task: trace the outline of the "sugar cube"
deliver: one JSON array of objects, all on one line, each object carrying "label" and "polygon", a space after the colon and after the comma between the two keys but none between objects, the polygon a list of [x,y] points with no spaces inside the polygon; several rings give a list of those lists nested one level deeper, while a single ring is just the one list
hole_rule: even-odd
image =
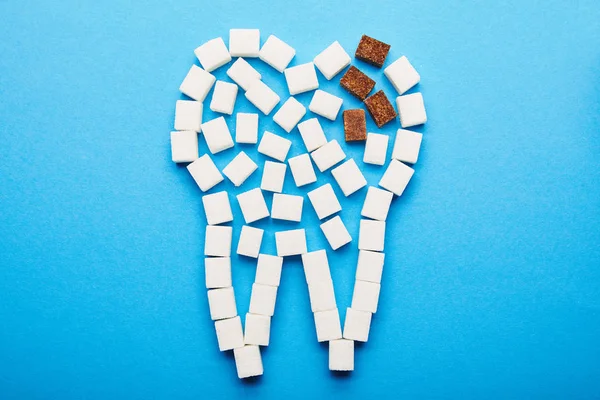
[{"label": "sugar cube", "polygon": [[276,123],[288,133],[292,131],[292,130],[304,116],[306,113],[306,108],[299,102],[293,97],[290,97],[273,116],[274,123]]},{"label": "sugar cube", "polygon": [[282,257],[264,254],[259,254],[255,279],[255,283],[272,286],[279,286],[283,263],[283,259]]},{"label": "sugar cube", "polygon": [[223,223],[232,221],[233,217],[227,192],[225,191],[224,191],[202,196],[202,200],[208,224],[211,225],[217,225]]},{"label": "sugar cube", "polygon": [[254,80],[250,85],[245,94],[245,96],[248,100],[262,112],[267,116],[279,102],[280,98],[270,87],[260,80]]},{"label": "sugar cube", "polygon": [[378,128],[379,128],[392,121],[396,118],[397,114],[393,106],[385,94],[383,90],[380,90],[366,99],[365,98],[364,103],[368,111]]},{"label": "sugar cube", "polygon": [[221,116],[202,124],[203,135],[207,143],[209,149],[212,154],[215,154],[230,148],[234,146],[233,140],[224,118]]},{"label": "sugar cube", "polygon": [[248,345],[233,350],[238,378],[241,379],[247,378],[255,376],[259,376],[263,374],[263,366],[259,347],[254,345]]},{"label": "sugar cube", "polygon": [[341,339],[342,337],[341,325],[338,310],[337,308],[329,310],[316,312],[314,314],[314,318],[318,342],[330,341],[331,340]]},{"label": "sugar cube", "polygon": [[217,257],[213,258],[205,258],[205,280],[207,289],[230,287],[232,286],[231,269],[231,261],[230,257]]},{"label": "sugar cube", "polygon": [[220,352],[221,351],[226,351],[244,347],[244,339],[241,321],[241,319],[238,315],[234,317],[215,321],[215,328]]},{"label": "sugar cube", "polygon": [[246,224],[248,224],[261,219],[269,217],[269,212],[264,197],[260,188],[256,188],[237,195],[237,199],[243,215]]},{"label": "sugar cube", "polygon": [[347,197],[359,190],[367,185],[367,182],[362,173],[353,159],[350,159],[332,170],[332,174],[345,196]]},{"label": "sugar cube", "polygon": [[294,180],[297,187],[299,187],[315,182],[317,180],[313,166],[309,155],[306,153],[295,157],[290,158],[288,161],[292,174]]},{"label": "sugar cube", "polygon": [[312,118],[302,122],[298,124],[298,128],[306,148],[309,153],[313,151],[326,144],[327,140],[324,133],[322,128],[317,118]]},{"label": "sugar cube", "polygon": [[377,165],[384,165],[385,163],[389,138],[389,136],[384,134],[368,133],[364,153],[363,162],[365,163]]},{"label": "sugar cube", "polygon": [[329,342],[329,370],[334,371],[354,371],[354,341],[345,339],[339,339],[330,341]]},{"label": "sugar cube", "polygon": [[361,216],[377,220],[384,221],[386,220],[394,193],[371,186],[368,189],[366,197],[361,212]]},{"label": "sugar cube", "polygon": [[260,29],[230,29],[229,34],[229,52],[232,57],[258,57],[260,46]]},{"label": "sugar cube", "polygon": [[311,308],[312,312],[324,311],[334,309],[337,307],[334,291],[333,281],[327,280],[313,282],[308,284],[309,293]]},{"label": "sugar cube", "polygon": [[205,233],[205,245],[204,256],[229,257],[231,254],[232,228],[233,227],[227,226],[207,225]]},{"label": "sugar cube", "polygon": [[347,309],[343,333],[343,338],[367,343],[369,334],[372,314],[370,312],[355,310],[351,308],[347,308]]},{"label": "sugar cube", "polygon": [[237,254],[255,258],[259,256],[260,249],[264,233],[264,230],[244,225],[241,230],[240,236],[237,249]]},{"label": "sugar cube", "polygon": [[255,283],[252,286],[252,291],[250,300],[249,311],[250,313],[268,316],[273,316],[275,307],[277,292],[277,286],[264,285]]},{"label": "sugar cube", "polygon": [[352,62],[350,57],[339,43],[338,41],[334,41],[333,43],[315,57],[313,61],[315,65],[327,80],[330,80]]},{"label": "sugar cube", "polygon": [[386,222],[382,221],[361,219],[360,223],[359,236],[358,249],[363,250],[384,251],[385,231]]},{"label": "sugar cube", "polygon": [[227,76],[228,76],[238,85],[244,90],[247,91],[252,85],[256,80],[261,80],[262,77],[260,73],[245,60],[242,58],[238,58],[226,72]]},{"label": "sugar cube", "polygon": [[355,58],[366,62],[377,67],[381,68],[384,63],[391,46],[385,43],[363,34],[355,53]]},{"label": "sugar cube", "polygon": [[231,115],[233,112],[237,95],[238,87],[236,84],[218,80],[215,85],[210,105],[210,109],[215,112]]},{"label": "sugar cube", "polygon": [[384,253],[365,250],[360,250],[359,253],[356,274],[356,280],[358,280],[376,283],[381,283],[381,280],[385,257]]},{"label": "sugar cube", "polygon": [[323,172],[327,170],[343,160],[346,156],[344,152],[338,142],[334,139],[311,153],[311,155],[319,171]]},{"label": "sugar cube", "polygon": [[300,222],[302,217],[303,201],[303,197],[294,195],[274,193],[271,212],[271,218],[280,220],[284,220],[296,222]]},{"label": "sugar cube", "polygon": [[236,113],[236,143],[252,144],[256,144],[258,141],[258,114],[254,113]]},{"label": "sugar cube", "polygon": [[397,97],[397,106],[402,128],[406,128],[419,125],[426,123],[427,118],[422,95],[421,93],[414,93]]},{"label": "sugar cube", "polygon": [[233,159],[223,170],[223,174],[237,187],[242,185],[246,180],[258,167],[254,161],[243,151],[240,151]]},{"label": "sugar cube", "polygon": [[267,156],[275,159],[282,162],[286,159],[287,155],[292,143],[290,140],[274,134],[268,131],[265,131],[262,137],[258,147],[258,152]]},{"label": "sugar cube", "polygon": [[230,318],[237,316],[237,309],[235,299],[234,291],[233,287],[212,289],[207,292],[211,318],[213,320],[218,320]]},{"label": "sugar cube", "polygon": [[259,58],[266,63],[280,72],[283,72],[295,55],[295,49],[290,46],[274,35],[270,35],[259,51]]},{"label": "sugar cube", "polygon": [[218,169],[208,154],[205,154],[187,166],[188,170],[199,187],[204,193],[219,183],[223,181],[223,177]]},{"label": "sugar cube", "polygon": [[283,189],[284,182],[287,165],[283,163],[269,161],[267,160],[264,165],[263,173],[261,183],[261,189],[267,191],[281,193]]},{"label": "sugar cube", "polygon": [[191,131],[200,132],[202,119],[203,105],[200,101],[179,100],[176,102],[175,119],[174,127],[176,131]]},{"label": "sugar cube", "polygon": [[422,139],[422,133],[414,132],[409,130],[399,129],[397,132],[394,146],[392,154],[392,158],[409,163],[414,164],[417,162]]},{"label": "sugar cube", "polygon": [[364,73],[354,66],[350,66],[340,80],[340,86],[361,101],[364,101],[375,86],[376,82]]},{"label": "sugar cube", "polygon": [[309,110],[314,113],[333,121],[336,119],[343,102],[344,101],[340,98],[322,90],[316,90],[309,105]]},{"label": "sugar cube", "polygon": [[380,290],[380,284],[378,283],[356,280],[355,283],[351,308],[355,310],[366,311],[376,314]]},{"label": "sugar cube", "polygon": [[243,341],[247,345],[253,345],[268,346],[270,339],[270,329],[271,317],[262,315],[247,313],[245,320],[245,328]]},{"label": "sugar cube", "polygon": [[212,39],[206,42],[194,50],[195,54],[203,68],[208,72],[210,72],[231,61],[231,57],[227,48],[222,38],[218,37],[219,38]]},{"label": "sugar cube", "polygon": [[275,233],[277,253],[278,256],[283,257],[283,256],[300,255],[307,252],[305,229],[296,229],[294,230],[281,231]]},{"label": "sugar cube", "polygon": [[197,101],[203,102],[216,80],[214,76],[208,72],[193,64],[180,86],[179,90],[187,96]]},{"label": "sugar cube", "polygon": [[341,206],[332,188],[331,184],[327,183],[309,192],[308,197],[319,219],[321,220],[340,211],[341,211]]},{"label": "sugar cube", "polygon": [[335,216],[335,217],[321,224],[320,227],[333,250],[337,250],[339,248],[352,241],[352,239],[342,220],[339,216]]},{"label": "sugar cube", "polygon": [[285,69],[284,72],[290,95],[294,95],[317,89],[319,85],[314,65],[312,62],[310,62]]},{"label": "sugar cube", "polygon": [[367,139],[366,120],[365,111],[362,109],[351,109],[343,111],[343,115],[344,133],[346,142],[360,141],[364,141]]},{"label": "sugar cube", "polygon": [[398,93],[401,95],[417,84],[420,80],[420,76],[413,66],[405,56],[402,56],[384,69],[384,74],[392,84]]},{"label": "sugar cube", "polygon": [[176,163],[192,162],[198,159],[199,152],[198,149],[198,134],[194,131],[172,131],[170,135],[171,139],[171,145],[172,161]]},{"label": "sugar cube", "polygon": [[397,160],[392,159],[379,182],[379,186],[399,196],[401,196],[413,175],[415,171],[410,167]]},{"label": "sugar cube", "polygon": [[302,262],[307,284],[310,285],[314,283],[332,280],[326,252],[325,250],[319,250],[307,253],[302,255]]}]

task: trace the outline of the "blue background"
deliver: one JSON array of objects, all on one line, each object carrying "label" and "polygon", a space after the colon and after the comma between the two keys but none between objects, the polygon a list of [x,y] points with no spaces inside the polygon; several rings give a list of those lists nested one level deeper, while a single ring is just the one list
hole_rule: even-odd
[{"label": "blue background", "polygon": [[[377,396],[384,398],[600,398],[600,23],[600,3],[596,0],[564,1],[440,2],[427,0],[372,2],[327,2],[77,1],[0,1],[0,131],[3,153],[0,164],[0,399],[284,398],[318,398],[332,393],[350,399]],[[404,196],[395,200],[388,220],[387,253],[379,311],[374,318],[369,342],[356,349],[356,371],[348,376],[331,375],[327,369],[327,346],[317,344],[300,260],[286,260],[272,330],[271,346],[263,352],[265,376],[252,382],[238,381],[232,356],[218,352],[213,325],[209,318],[202,266],[204,217],[200,193],[185,169],[170,162],[169,136],[180,82],[195,59],[193,49],[207,39],[227,35],[231,27],[260,27],[262,42],[272,32],[298,50],[292,65],[306,62],[336,39],[352,54],[363,32],[392,44],[388,63],[405,53],[420,72],[429,119],[415,176]],[[341,314],[350,303],[356,260],[355,242],[329,258]],[[252,261],[235,258],[234,277],[239,313],[246,313],[254,268]],[[363,191],[344,201],[342,216],[356,241]],[[311,250],[326,246],[310,204],[306,201],[303,217]],[[265,80],[286,99],[284,77],[254,59]],[[339,77],[328,83],[319,75],[321,87],[344,97],[344,109],[360,104],[338,89]],[[357,63],[392,97],[393,91],[379,70]],[[322,122],[329,138],[342,138],[339,118],[336,124]],[[349,156],[362,160],[362,145],[344,146]],[[370,183],[376,183],[382,168],[363,168]],[[292,226],[265,220],[258,225],[272,231]],[[267,118],[261,118],[261,128],[287,135]],[[369,119],[369,130],[394,135],[398,122],[378,131]],[[233,149],[214,157],[221,167],[235,154]],[[303,152],[295,129],[291,156]],[[266,236],[263,251],[274,252],[273,233]],[[241,95],[236,110],[253,110]],[[259,185],[260,171],[242,189]],[[288,172],[285,191],[297,192]],[[242,226],[239,210],[233,200],[236,227]],[[245,146],[250,155],[262,163],[251,146]],[[319,176],[319,183],[331,180],[328,174]],[[311,94],[298,96],[307,105]]]}]

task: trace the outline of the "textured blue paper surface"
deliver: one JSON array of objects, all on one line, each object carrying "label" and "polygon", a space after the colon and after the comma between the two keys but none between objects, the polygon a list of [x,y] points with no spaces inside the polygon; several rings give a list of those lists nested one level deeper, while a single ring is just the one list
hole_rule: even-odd
[{"label": "textured blue paper surface", "polygon": [[[0,132],[3,151],[0,168],[0,399],[319,398],[332,394],[346,398],[550,398],[588,399],[600,397],[600,4],[596,0],[475,2],[395,1],[376,2],[320,1],[301,2],[103,1],[7,1],[0,2]],[[336,39],[351,53],[364,32],[392,44],[388,63],[404,53],[419,70],[429,118],[415,175],[404,196],[393,202],[386,239],[387,259],[378,313],[374,316],[369,342],[356,348],[356,371],[349,376],[332,375],[327,369],[327,345],[318,345],[300,260],[286,260],[272,325],[271,344],[263,353],[265,376],[249,383],[238,381],[232,355],[219,353],[207,303],[202,266],[204,218],[200,193],[185,169],[170,162],[169,136],[180,82],[195,59],[193,49],[207,39],[227,35],[231,27],[260,27],[263,42],[271,32],[297,48],[293,66],[307,61]],[[342,215],[355,241],[330,257],[341,316],[350,302],[355,269],[358,223],[364,191],[342,201]],[[251,261],[234,258],[234,282],[240,315],[246,313],[255,267]],[[306,200],[303,217],[311,250],[326,246],[310,204]],[[252,62],[285,100],[287,90],[282,76],[256,60]],[[391,98],[395,93],[380,71],[357,62]],[[329,137],[341,139],[341,119],[336,124],[322,122]],[[319,74],[321,87],[340,95],[339,76],[329,83]],[[383,169],[371,166],[363,168],[370,183],[376,183]],[[362,167],[362,145],[344,146]],[[237,153],[231,150],[214,157],[221,168]],[[257,225],[273,231],[294,225],[266,221]],[[261,128],[287,135],[267,118],[261,118]],[[377,131],[369,118],[369,130],[394,135],[398,122]],[[296,129],[291,156],[303,151]],[[273,234],[266,236],[263,251],[274,252]],[[242,187],[247,190],[260,183],[260,171]],[[235,110],[253,110],[242,95]],[[288,172],[285,191],[298,193]],[[360,104],[344,94],[344,109]],[[234,201],[235,227],[241,226],[241,215]],[[311,94],[297,96],[306,105]],[[262,163],[250,146],[247,153]],[[331,179],[319,174],[319,183]]]}]

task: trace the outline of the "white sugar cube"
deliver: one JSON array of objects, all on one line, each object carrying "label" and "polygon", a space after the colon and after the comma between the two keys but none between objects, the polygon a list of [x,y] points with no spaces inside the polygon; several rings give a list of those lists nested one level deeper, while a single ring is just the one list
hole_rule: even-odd
[{"label": "white sugar cube", "polygon": [[302,217],[303,201],[303,197],[294,195],[274,193],[271,212],[271,218],[280,220],[284,220],[296,222],[300,222]]},{"label": "white sugar cube", "polygon": [[311,308],[311,312],[316,312],[337,309],[333,283],[331,280],[327,281],[319,281],[313,282],[308,285]]},{"label": "white sugar cube", "polygon": [[233,217],[228,195],[226,191],[219,192],[203,196],[202,200],[208,224],[211,225],[217,225],[223,223],[232,221]]},{"label": "white sugar cube", "polygon": [[327,221],[320,225],[320,227],[332,249],[336,250],[341,247],[350,242],[352,239],[342,220],[339,216],[335,216],[335,217]]},{"label": "white sugar cube", "polygon": [[354,371],[354,341],[343,339],[329,341],[329,370],[334,371]]},{"label": "white sugar cube", "polygon": [[205,233],[205,247],[204,254],[205,256],[226,257],[230,257],[231,253],[232,227],[228,226],[207,225]]},{"label": "white sugar cube", "polygon": [[259,376],[263,374],[263,366],[259,347],[254,345],[248,345],[233,350],[238,378],[241,379],[247,378],[255,376]]},{"label": "white sugar cube", "polygon": [[379,183],[380,186],[397,195],[397,196],[401,196],[413,175],[415,171],[410,167],[397,160],[393,159],[390,162]]},{"label": "white sugar cube", "polygon": [[308,197],[319,219],[321,220],[340,211],[341,211],[341,206],[333,190],[332,186],[328,183],[317,188],[308,193]]},{"label": "white sugar cube", "polygon": [[293,97],[290,97],[273,116],[273,121],[276,123],[288,133],[292,131],[293,129],[304,116],[306,113],[306,108],[299,102]]},{"label": "white sugar cube", "polygon": [[315,57],[313,61],[316,66],[326,79],[330,80],[347,66],[351,63],[351,58],[337,41],[335,41],[329,46]]},{"label": "white sugar cube", "polygon": [[212,154],[215,154],[230,148],[234,146],[233,140],[224,118],[221,116],[202,124],[203,135],[207,143],[209,149]]},{"label": "white sugar cube", "polygon": [[355,310],[351,308],[347,308],[347,309],[343,333],[343,338],[367,343],[369,334],[372,314],[370,312]]},{"label": "white sugar cube", "polygon": [[283,256],[300,255],[307,252],[305,229],[296,229],[294,230],[281,231],[275,233],[277,253],[278,256],[283,257]]},{"label": "white sugar cube", "polygon": [[238,58],[225,73],[246,92],[252,85],[256,80],[261,80],[262,77],[260,73],[245,60],[242,58]]},{"label": "white sugar cube", "polygon": [[310,62],[285,69],[284,72],[290,95],[294,95],[317,89],[319,85],[314,65],[312,62]]},{"label": "white sugar cube", "polygon": [[356,280],[353,294],[351,308],[355,310],[366,311],[376,314],[380,290],[380,284],[378,283]]},{"label": "white sugar cube", "polygon": [[419,125],[426,123],[427,119],[423,98],[421,93],[412,93],[414,94],[405,95],[397,97],[397,107],[402,129]]},{"label": "white sugar cube", "polygon": [[283,259],[282,257],[264,254],[259,254],[257,264],[257,268],[255,278],[255,283],[272,286],[279,286],[283,263]]},{"label": "white sugar cube", "polygon": [[381,280],[385,257],[385,253],[364,250],[360,250],[359,253],[356,274],[356,279],[358,280],[376,283],[381,283]]},{"label": "white sugar cube", "polygon": [[333,121],[336,119],[343,102],[342,98],[340,98],[322,90],[316,90],[309,105],[309,109],[314,113]]},{"label": "white sugar cube", "polygon": [[238,86],[235,84],[219,80],[218,80],[215,85],[210,105],[210,109],[215,112],[231,115],[234,108],[238,90]]},{"label": "white sugar cube", "polygon": [[236,113],[236,143],[252,144],[256,144],[258,141],[258,114],[254,113]]},{"label": "white sugar cube", "polygon": [[417,84],[420,80],[420,76],[413,66],[405,56],[402,56],[384,69],[384,73],[399,94],[401,95]]},{"label": "white sugar cube", "polygon": [[274,35],[270,35],[259,51],[259,58],[266,63],[280,72],[283,72],[295,55],[295,49],[290,46]]},{"label": "white sugar cube", "polygon": [[202,102],[206,97],[216,80],[214,76],[208,72],[193,64],[180,86],[179,90],[184,94],[197,101]]},{"label": "white sugar cube", "polygon": [[386,220],[394,193],[371,186],[368,189],[366,197],[361,212],[361,216],[377,220],[384,221]]},{"label": "white sugar cube", "polygon": [[285,174],[287,169],[287,165],[283,163],[269,161],[267,160],[264,165],[263,173],[261,183],[261,189],[267,191],[279,193],[282,193],[285,178]]},{"label": "white sugar cube", "polygon": [[172,131],[170,135],[171,139],[171,145],[172,161],[176,163],[192,162],[198,159],[199,152],[198,151],[198,134],[194,131]]},{"label": "white sugar cube", "polygon": [[249,311],[250,313],[255,314],[269,316],[273,316],[275,307],[277,292],[277,286],[264,285],[255,283],[252,286],[252,291],[250,300]]},{"label": "white sugar cube", "polygon": [[297,187],[300,187],[312,183],[316,182],[317,179],[315,173],[310,157],[307,153],[294,157],[293,157],[288,160],[292,174],[294,180]]},{"label": "white sugar cube", "polygon": [[208,72],[210,72],[231,61],[231,57],[227,48],[222,38],[218,37],[219,38],[212,39],[206,42],[194,50],[195,54],[203,68]]},{"label": "white sugar cube", "polygon": [[244,225],[241,230],[239,241],[238,240],[237,254],[255,258],[259,256],[260,249],[264,233],[264,230]]},{"label": "white sugar cube", "polygon": [[345,196],[347,197],[359,190],[367,185],[367,182],[362,173],[353,159],[350,159],[332,170],[332,174]]},{"label": "white sugar cube", "polygon": [[258,167],[254,161],[244,152],[240,151],[236,157],[223,169],[223,174],[237,187],[243,184],[247,179]]},{"label": "white sugar cube", "polygon": [[231,261],[230,257],[217,257],[213,258],[205,258],[205,280],[207,289],[230,287],[232,286],[231,269]]},{"label": "white sugar cube", "polygon": [[194,180],[202,191],[205,192],[224,180],[224,179],[220,172],[208,154],[205,154],[187,166],[187,168]]},{"label": "white sugar cube", "polygon": [[382,221],[361,219],[360,224],[358,248],[361,250],[384,251],[385,233],[386,222]]},{"label": "white sugar cube", "polygon": [[230,29],[229,34],[229,52],[232,57],[258,57],[260,46],[260,29]]},{"label": "white sugar cube", "polygon": [[386,160],[387,149],[389,140],[389,136],[384,134],[368,133],[364,153],[363,162],[369,164],[380,165],[384,165]]},{"label": "white sugar cube", "polygon": [[271,317],[262,315],[247,313],[245,318],[244,343],[248,345],[253,345],[268,346],[270,339],[270,329]]},{"label": "white sugar cube", "polygon": [[322,128],[317,118],[312,118],[298,124],[298,128],[300,132],[303,141],[305,145],[308,152],[312,152],[327,143],[327,140]]},{"label": "white sugar cube", "polygon": [[341,339],[342,337],[341,325],[338,310],[337,308],[329,310],[316,312],[314,314],[314,318],[318,342],[330,341],[331,340]]},{"label": "white sugar cube", "polygon": [[233,287],[228,287],[226,288],[212,289],[207,292],[211,318],[213,320],[220,320],[237,316],[237,309],[235,299],[234,291]]},{"label": "white sugar cube", "polygon": [[307,284],[310,285],[314,283],[326,281],[332,281],[331,277],[329,265],[326,252],[325,250],[318,250],[312,252],[306,253],[302,255],[302,262]]},{"label": "white sugar cube", "polygon": [[265,131],[262,137],[258,147],[258,152],[282,162],[286,159],[287,155],[292,143],[291,141],[287,139],[272,133],[268,131]]},{"label": "white sugar cube", "polygon": [[264,197],[260,188],[256,188],[237,195],[237,199],[243,215],[246,224],[248,224],[261,219],[269,217],[269,212]]},{"label": "white sugar cube", "polygon": [[260,80],[255,80],[246,91],[245,96],[248,100],[262,112],[267,116],[279,102],[280,98],[270,87]]},{"label": "white sugar cube", "polygon": [[332,140],[326,144],[311,153],[311,155],[319,171],[323,172],[327,170],[343,160],[346,156],[344,152],[339,144],[336,140]]},{"label": "white sugar cube", "polygon": [[226,351],[244,347],[244,339],[241,321],[241,317],[237,316],[236,317],[215,321],[215,328],[220,352],[221,351]]},{"label": "white sugar cube", "polygon": [[191,131],[200,132],[202,119],[203,105],[200,101],[179,100],[176,102],[175,119],[174,127],[176,131]]},{"label": "white sugar cube", "polygon": [[398,129],[392,154],[392,158],[409,163],[414,164],[417,162],[422,139],[422,134],[408,130]]}]

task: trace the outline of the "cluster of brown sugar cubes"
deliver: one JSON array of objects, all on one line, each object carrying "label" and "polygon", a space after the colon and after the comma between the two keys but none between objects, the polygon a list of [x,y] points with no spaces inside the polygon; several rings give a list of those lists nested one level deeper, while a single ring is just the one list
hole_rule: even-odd
[{"label": "cluster of brown sugar cubes", "polygon": [[[392,120],[398,115],[382,89],[369,97],[367,97],[375,86],[375,81],[354,66],[350,66],[340,81],[340,85],[352,95],[364,102],[367,109],[379,129]],[[359,43],[355,53],[355,58],[366,62],[380,68],[383,66],[391,46],[387,44],[363,34]],[[361,109],[353,109],[343,111],[345,141],[365,141],[367,136],[365,112]]]}]

